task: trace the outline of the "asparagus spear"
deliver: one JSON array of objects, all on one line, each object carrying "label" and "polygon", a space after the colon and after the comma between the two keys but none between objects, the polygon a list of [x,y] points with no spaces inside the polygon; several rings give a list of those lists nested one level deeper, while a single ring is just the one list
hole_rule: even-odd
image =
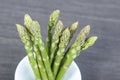
[{"label": "asparagus spear", "polygon": [[[36,43],[37,44],[41,53],[42,59],[44,63],[44,64],[48,77],[49,80],[54,80],[54,77],[50,66],[49,58],[47,54],[46,49],[44,48],[44,44],[42,40],[41,31],[40,31],[40,26],[39,23],[37,21],[33,21],[33,25],[32,26],[26,26],[27,28],[34,37]],[[31,17],[29,15],[25,16],[25,21],[27,21],[27,19],[31,19],[32,20]],[[28,24],[31,24],[28,22]],[[43,76],[45,76],[44,74]],[[27,23],[27,22],[24,22]],[[29,20],[28,20],[29,21]]]},{"label": "asparagus spear", "polygon": [[84,43],[86,38],[88,35],[90,30],[90,26],[89,25],[87,26],[81,30],[77,37],[76,38],[75,42],[73,43],[67,52],[64,59],[62,60],[65,61],[61,63],[63,63],[57,76],[56,80],[62,80],[64,74],[67,70],[70,65],[75,58],[77,57],[78,53],[80,53],[80,50],[82,49],[80,49],[83,44]]},{"label": "asparagus spear", "polygon": [[57,44],[58,45],[60,34],[61,36],[61,32],[63,28],[63,24],[62,21],[59,20],[56,26],[55,25],[54,34],[52,39],[52,43],[50,51],[51,49],[50,62],[51,63],[52,63],[54,56],[54,54],[57,48],[58,48]]},{"label": "asparagus spear", "polygon": [[44,44],[42,40],[43,39],[39,37],[38,40],[40,41],[38,43],[40,51],[41,51],[42,58],[45,66],[48,77],[49,80],[54,80],[54,77],[51,69],[48,55],[45,48],[44,49]]},{"label": "asparagus spear", "polygon": [[28,55],[29,63],[30,61],[31,66],[36,78],[36,80],[41,80],[41,75],[40,77],[38,66],[36,61],[34,57],[34,54],[32,48],[33,50],[31,42],[30,37],[28,34],[26,29],[22,26],[18,24],[16,24],[18,32],[19,32],[19,35],[21,39],[25,46],[26,51]]},{"label": "asparagus spear", "polygon": [[48,34],[46,42],[46,49],[48,54],[50,55],[51,54],[50,51],[51,47],[50,49],[51,45],[52,39],[52,30],[56,24],[57,21],[60,13],[60,10],[57,10],[53,11],[53,12],[50,16],[48,24]]},{"label": "asparagus spear", "polygon": [[63,32],[61,37],[60,40],[59,48],[55,57],[55,59],[53,65],[53,73],[55,77],[58,71],[59,66],[64,54],[65,49],[69,41],[70,36],[70,32],[68,28],[66,28]]}]

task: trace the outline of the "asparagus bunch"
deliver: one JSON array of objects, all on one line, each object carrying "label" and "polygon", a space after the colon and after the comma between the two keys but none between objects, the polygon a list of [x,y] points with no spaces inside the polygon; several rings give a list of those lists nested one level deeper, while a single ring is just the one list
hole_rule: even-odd
[{"label": "asparagus bunch", "polygon": [[34,56],[34,53],[32,49],[33,49],[32,46],[30,37],[26,29],[22,26],[18,24],[16,24],[18,32],[19,32],[19,35],[21,39],[25,46],[26,51],[28,55],[28,58],[34,73],[36,78],[36,80],[42,80],[40,75],[38,66]]},{"label": "asparagus bunch", "polygon": [[[21,39],[24,44],[26,51],[28,55],[28,58],[34,73],[36,78],[36,80],[62,80],[64,76],[65,73],[74,59],[78,56],[79,56],[81,51],[85,50],[94,44],[97,39],[97,36],[93,36],[88,38],[88,35],[90,31],[90,26],[88,25],[82,29],[78,35],[77,36],[73,44],[67,49],[67,45],[68,45],[70,41],[78,26],[78,22],[73,23],[70,27],[68,27],[64,28],[62,21],[58,20],[58,19],[60,12],[59,10],[55,10],[50,16],[48,26],[48,34],[46,42],[46,48],[42,40],[42,36],[41,32],[40,25],[37,21],[33,20],[32,19],[28,14],[25,15],[24,20],[24,27],[18,24],[16,25]],[[54,33],[52,37],[52,34],[54,28]]]},{"label": "asparagus bunch", "polygon": [[[28,26],[26,26],[29,31],[34,37],[35,46],[34,47],[35,51],[37,51],[36,54],[36,55],[38,59],[38,63],[41,62],[41,65],[40,66],[42,71],[41,74],[42,74],[44,79],[47,80],[46,77],[47,79],[45,72],[47,72],[48,78],[49,80],[53,80],[54,78],[54,77],[51,70],[49,59],[48,55],[45,48],[44,49],[44,44],[42,40],[42,37],[40,31],[41,33],[40,28],[40,26],[38,22],[36,21],[32,21],[31,17],[28,15],[26,15],[25,18],[25,24]],[[42,56],[43,63],[42,63],[40,55]],[[40,49],[41,54],[38,53],[38,52]],[[29,24],[32,23],[29,27],[28,23]],[[39,50],[37,50],[38,49],[39,47]],[[43,65],[44,62],[44,67]],[[38,45],[38,48],[37,47]]]},{"label": "asparagus bunch", "polygon": [[63,63],[57,76],[56,80],[62,80],[65,73],[72,62],[79,54],[80,56],[80,51],[83,50],[87,49],[88,47],[93,45],[97,38],[96,36],[92,37],[86,41],[85,41],[88,35],[90,30],[90,26],[88,24],[86,27],[81,30],[77,37],[75,41],[68,50],[62,63]]},{"label": "asparagus bunch", "polygon": [[57,55],[53,57],[55,57],[55,59],[53,63],[53,71],[55,78],[56,76],[56,75],[60,66],[61,62],[62,58],[63,60],[65,50],[69,42],[77,28],[78,24],[78,22],[74,22],[76,23],[73,23],[70,27],[65,29],[62,34],[60,39],[59,48],[56,54]]},{"label": "asparagus bunch", "polygon": [[41,53],[39,49],[38,43],[39,45],[39,39],[41,38],[40,31],[41,33],[40,28],[40,26],[38,22],[37,21],[33,21],[29,15],[27,13],[24,18],[24,24],[25,26],[31,34],[31,36],[33,44],[33,48],[36,55],[36,59],[38,64],[39,70],[40,68],[40,72],[42,79],[43,80],[48,80],[47,74],[45,68],[45,67],[42,60]]}]

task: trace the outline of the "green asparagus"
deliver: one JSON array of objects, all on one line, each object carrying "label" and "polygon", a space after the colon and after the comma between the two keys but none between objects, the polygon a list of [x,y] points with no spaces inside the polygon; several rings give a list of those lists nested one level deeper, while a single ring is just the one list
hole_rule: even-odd
[{"label": "green asparagus", "polygon": [[[75,32],[78,26],[78,21],[74,23],[69,27],[70,32],[70,36],[69,41],[70,43],[70,41],[73,36],[73,35]],[[66,53],[68,51],[67,49]],[[59,63],[62,64],[62,63],[63,62]],[[68,44],[69,44],[69,43],[68,42]],[[64,56],[65,56],[65,55],[64,54]],[[60,67],[60,66],[59,65],[59,67]]]},{"label": "green asparagus", "polygon": [[[46,47],[44,44],[41,33],[40,24],[39,25],[38,21],[32,20],[32,18],[27,14],[25,15],[24,20],[24,26],[22,26],[18,24],[16,24],[19,35],[21,39],[24,44],[26,51],[28,55],[29,62],[33,71],[35,76],[35,80],[63,80],[64,76],[65,73],[72,62],[76,57],[80,55],[80,52],[85,50],[94,44],[97,39],[97,36],[88,37],[90,30],[90,26],[88,25],[83,28],[77,36],[75,40],[71,46],[69,47],[68,45],[73,36],[73,35],[77,29],[78,25],[78,22],[73,23],[73,24],[68,27],[64,27],[62,21],[58,20],[60,14],[60,10],[56,10],[52,12],[49,18],[48,27],[48,32],[46,40]],[[54,28],[54,33],[53,31]]]},{"label": "green asparagus", "polygon": [[70,36],[70,32],[68,28],[66,28],[63,32],[61,37],[60,40],[59,48],[55,57],[54,63],[53,66],[53,73],[55,77],[58,71],[59,67],[59,66],[64,54],[64,52],[66,48],[69,41]]},{"label": "green asparagus", "polygon": [[[54,77],[50,66],[49,58],[45,48],[44,48],[44,44],[42,40],[41,31],[40,31],[40,26],[39,23],[37,21],[32,21],[34,24],[33,25],[31,24],[31,26],[26,26],[27,28],[34,37],[34,38],[37,45],[38,45],[38,47],[41,53],[42,59],[44,63],[45,68],[48,76],[48,78],[49,80],[54,80]],[[31,19],[32,20],[30,16],[28,17],[28,15],[27,16],[25,16],[25,19],[27,21],[27,19]],[[30,24],[30,23],[28,22],[29,23],[25,22],[25,23]],[[45,76],[45,75],[42,75]],[[28,20],[29,21],[29,20]]]},{"label": "green asparagus", "polygon": [[51,53],[50,52],[52,39],[52,31],[55,26],[57,21],[60,14],[60,10],[57,10],[53,11],[53,12],[50,16],[48,24],[48,35],[46,41],[46,47],[47,53],[49,54],[49,58]]},{"label": "green asparagus", "polygon": [[[32,39],[34,44],[33,45],[36,56],[36,58],[41,75],[42,79],[43,80],[48,80],[47,75],[44,64],[43,63],[42,59],[38,46],[38,42],[39,42],[37,38],[41,36],[37,36],[40,34],[36,32],[40,32],[40,26],[39,28],[37,24],[39,23],[36,21],[32,21],[31,17],[27,14],[27,16],[26,14],[24,20],[25,24],[24,22],[25,25],[31,33],[33,35],[30,37],[34,38]],[[32,25],[29,25],[30,24]]]},{"label": "green asparagus", "polygon": [[16,24],[17,28],[18,31],[21,39],[25,46],[26,52],[27,52],[29,61],[31,65],[32,69],[35,74],[36,80],[41,80],[41,77],[39,73],[39,69],[36,61],[34,55],[32,46],[30,36],[28,34],[26,29],[22,26],[18,24]]},{"label": "green asparagus", "polygon": [[51,50],[50,61],[51,65],[54,57],[55,52],[58,47],[59,38],[61,34],[62,28],[63,30],[63,25],[62,21],[59,20],[56,26],[55,25],[54,34],[52,39],[52,43],[50,51]]},{"label": "green asparagus", "polygon": [[[80,55],[80,52],[81,50],[85,50],[94,44],[97,39],[97,36],[93,36],[89,38],[85,41],[85,43],[82,45],[82,47],[79,48],[78,46],[76,49],[72,49],[71,52],[70,52],[65,56],[65,60],[64,61],[65,61],[60,70],[60,72],[59,72],[56,80],[62,80],[63,79],[64,74],[72,62],[76,57]],[[74,50],[76,50],[76,52],[74,52]],[[74,56],[74,55],[77,55],[77,56]],[[74,56],[73,58],[71,56]],[[80,46],[81,46],[81,45]],[[78,49],[78,50],[77,50]],[[73,52],[72,51],[73,51]]]},{"label": "green asparagus", "polygon": [[90,30],[90,26],[89,25],[87,26],[81,30],[77,37],[76,38],[75,42],[74,42],[68,50],[66,54],[64,60],[63,58],[64,62],[61,63],[63,63],[56,78],[56,80],[61,80],[62,79],[64,74],[72,62],[77,56],[78,53],[80,53],[80,49],[83,44],[84,43],[86,38],[88,35]]}]

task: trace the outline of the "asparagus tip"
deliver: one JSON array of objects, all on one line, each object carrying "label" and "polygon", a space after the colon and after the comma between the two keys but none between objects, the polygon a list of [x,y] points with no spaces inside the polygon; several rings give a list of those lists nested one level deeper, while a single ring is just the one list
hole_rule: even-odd
[{"label": "asparagus tip", "polygon": [[56,13],[60,13],[60,10],[58,9],[54,11]]},{"label": "asparagus tip", "polygon": [[[60,14],[60,10],[56,10],[52,12],[50,16],[50,21],[54,20],[53,21],[57,22],[56,21]],[[52,19],[53,20],[51,20],[51,19]]]},{"label": "asparagus tip", "polygon": [[18,32],[21,31],[22,26],[20,24],[16,24],[16,25]]},{"label": "asparagus tip", "polygon": [[86,25],[88,26],[85,26],[85,30],[90,31],[90,25]]},{"label": "asparagus tip", "polygon": [[92,41],[95,41],[99,38],[96,36],[95,36],[90,37],[94,40]]},{"label": "asparagus tip", "polygon": [[90,30],[90,25],[88,25],[84,27],[80,32],[81,36],[80,34],[81,37],[82,34],[85,35],[86,38],[89,34]]},{"label": "asparagus tip", "polygon": [[62,35],[65,36],[63,38],[67,40],[69,38],[70,34],[70,32],[68,28],[67,28],[63,31]]},{"label": "asparagus tip", "polygon": [[58,8],[56,11],[60,12],[60,10]]},{"label": "asparagus tip", "polygon": [[71,30],[74,31],[77,29],[78,25],[78,21],[77,21],[71,25],[70,30],[71,32]]},{"label": "asparagus tip", "polygon": [[29,18],[31,18],[29,14],[25,14],[24,19]]},{"label": "asparagus tip", "polygon": [[63,25],[62,21],[60,20],[59,19],[58,23]]},{"label": "asparagus tip", "polygon": [[15,24],[17,28],[19,25],[19,24]]},{"label": "asparagus tip", "polygon": [[81,50],[85,50],[91,46],[95,43],[98,37],[97,36],[93,36],[89,38],[88,38],[83,45],[81,49]]},{"label": "asparagus tip", "polygon": [[69,30],[67,27],[64,32],[63,33],[63,34],[70,31]]},{"label": "asparagus tip", "polygon": [[24,19],[24,24],[28,29],[30,27],[32,20],[32,19],[29,14],[25,14]]},{"label": "asparagus tip", "polygon": [[74,24],[78,25],[79,22],[77,20]]}]

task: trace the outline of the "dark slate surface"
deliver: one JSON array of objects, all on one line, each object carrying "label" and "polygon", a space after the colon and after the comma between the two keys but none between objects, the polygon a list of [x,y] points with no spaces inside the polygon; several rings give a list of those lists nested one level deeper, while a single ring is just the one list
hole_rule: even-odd
[{"label": "dark slate surface", "polygon": [[60,9],[61,11],[61,15],[60,19],[63,20],[65,25],[69,25],[77,20],[79,21],[79,29],[77,30],[77,34],[81,28],[86,25],[89,24],[91,25],[91,34],[89,35],[97,35],[99,38],[95,45],[87,50],[81,53],[81,57],[80,55],[76,60],[76,64],[77,63],[81,71],[82,75],[82,80],[120,80],[120,0],[0,0],[0,80],[14,80],[14,75],[15,69],[20,60],[26,55],[23,45],[18,36],[17,29],[16,31],[15,23],[18,23],[23,24],[23,17],[25,13],[29,13],[33,18],[38,20],[41,24],[42,27],[41,27],[43,35],[44,41],[47,34],[46,32],[47,30],[47,25],[49,14],[55,9]]}]

